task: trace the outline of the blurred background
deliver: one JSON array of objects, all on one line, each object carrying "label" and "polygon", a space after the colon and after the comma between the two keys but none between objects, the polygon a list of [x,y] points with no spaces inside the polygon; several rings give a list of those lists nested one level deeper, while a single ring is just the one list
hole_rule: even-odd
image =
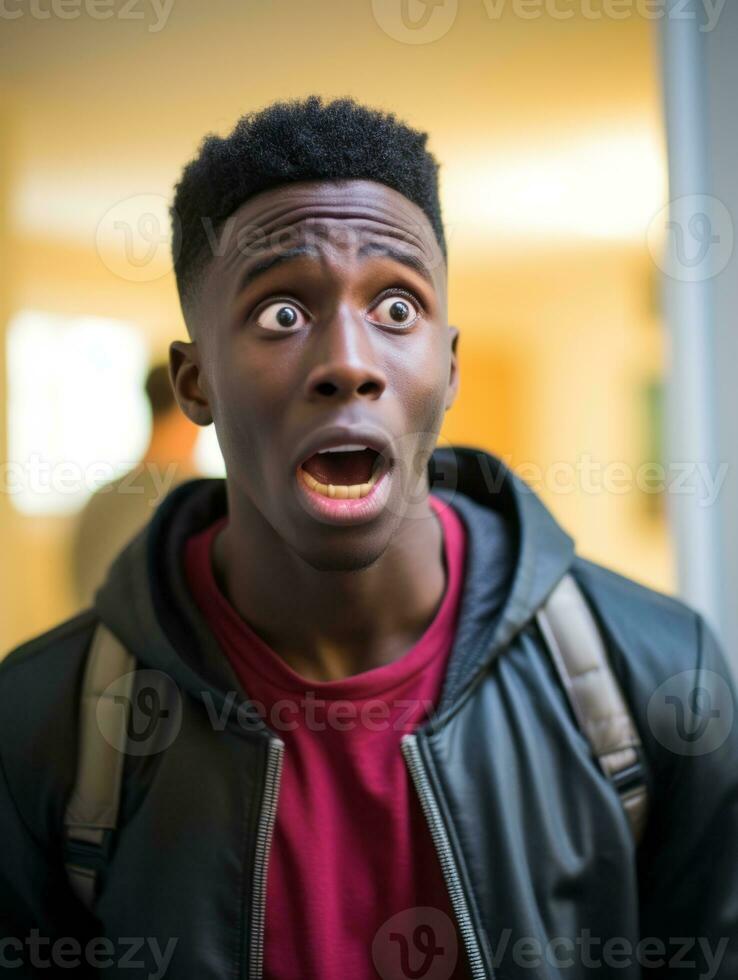
[{"label": "blurred background", "polygon": [[[716,0],[674,5],[670,0],[325,0],[210,0],[5,0],[0,17],[0,452],[3,467],[0,500],[0,655],[83,605],[73,566],[81,510],[93,491],[161,449],[151,437],[153,403],[143,389],[150,365],[165,358],[170,340],[186,337],[171,269],[166,212],[174,181],[206,132],[227,133],[239,115],[282,97],[348,95],[395,113],[430,134],[430,147],[442,164],[442,197],[450,257],[449,320],[460,327],[461,392],[441,439],[483,447],[505,458],[537,490],[586,555],[665,592],[680,594],[703,610],[734,653],[738,646],[735,594],[736,504],[734,391],[736,282],[731,201],[737,196],[738,131],[730,93],[737,91],[738,10]],[[211,429],[164,439],[182,472],[223,473]]]}]

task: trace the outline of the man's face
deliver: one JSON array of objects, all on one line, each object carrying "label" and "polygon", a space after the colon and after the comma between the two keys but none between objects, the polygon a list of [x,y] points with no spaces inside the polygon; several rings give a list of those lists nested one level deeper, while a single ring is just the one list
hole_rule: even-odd
[{"label": "man's face", "polygon": [[247,201],[225,224],[187,317],[195,343],[172,345],[172,372],[181,406],[196,421],[213,419],[226,466],[230,500],[256,520],[264,520],[279,538],[313,567],[334,570],[366,567],[384,552],[402,524],[421,512],[427,463],[456,390],[455,328],[447,325],[446,267],[431,225],[421,209],[395,190],[371,180],[305,182],[274,188]]}]

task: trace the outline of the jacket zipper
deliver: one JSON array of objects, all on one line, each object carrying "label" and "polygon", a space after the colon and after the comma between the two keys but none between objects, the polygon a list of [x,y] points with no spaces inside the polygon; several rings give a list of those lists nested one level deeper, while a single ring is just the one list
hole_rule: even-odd
[{"label": "jacket zipper", "polygon": [[489,980],[484,965],[478,939],[471,918],[467,901],[442,817],[423,764],[416,734],[405,734],[401,740],[401,748],[423,810],[440,862],[443,874],[468,958],[472,980]]},{"label": "jacket zipper", "polygon": [[283,761],[284,743],[280,739],[272,738],[268,747],[265,784],[258,825],[254,861],[254,872],[252,892],[249,944],[248,976],[249,980],[262,980],[268,860],[276,815],[278,794]]}]

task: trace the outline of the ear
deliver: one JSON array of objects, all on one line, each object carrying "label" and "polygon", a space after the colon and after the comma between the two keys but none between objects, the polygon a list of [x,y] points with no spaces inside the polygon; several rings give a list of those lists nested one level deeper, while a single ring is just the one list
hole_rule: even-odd
[{"label": "ear", "polygon": [[193,342],[173,341],[169,348],[169,372],[176,399],[181,410],[197,426],[206,426],[212,423],[213,418],[208,399],[204,389],[197,345]]},{"label": "ear", "polygon": [[458,392],[459,382],[459,375],[457,351],[459,332],[457,327],[449,325],[448,327],[451,350],[451,357],[449,377],[445,408],[446,412],[451,408],[455,401]]}]

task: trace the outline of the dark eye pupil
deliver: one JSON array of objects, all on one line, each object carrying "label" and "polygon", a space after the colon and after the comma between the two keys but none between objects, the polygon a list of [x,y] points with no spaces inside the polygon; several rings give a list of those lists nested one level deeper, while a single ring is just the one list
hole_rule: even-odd
[{"label": "dark eye pupil", "polygon": [[399,301],[395,301],[390,308],[389,313],[392,318],[397,321],[402,321],[406,319],[409,314],[409,307],[405,302]]},{"label": "dark eye pupil", "polygon": [[288,327],[293,326],[297,318],[295,311],[290,307],[283,307],[278,311],[276,319],[281,326]]}]

